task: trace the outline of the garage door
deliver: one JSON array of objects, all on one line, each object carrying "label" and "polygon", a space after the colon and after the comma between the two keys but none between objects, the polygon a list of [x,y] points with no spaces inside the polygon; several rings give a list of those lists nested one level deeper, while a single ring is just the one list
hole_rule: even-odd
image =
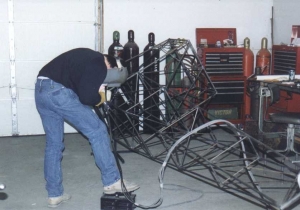
[{"label": "garage door", "polygon": [[[98,19],[103,15],[98,12],[98,0],[53,0],[49,1],[41,0],[0,0],[0,106],[0,136],[29,135],[44,134],[40,118],[36,110],[34,100],[34,85],[37,73],[44,65],[56,56],[70,49],[80,47],[87,47],[93,49],[98,50],[99,46],[99,30],[100,26]],[[65,132],[76,132],[72,127],[66,124],[65,127]]]}]

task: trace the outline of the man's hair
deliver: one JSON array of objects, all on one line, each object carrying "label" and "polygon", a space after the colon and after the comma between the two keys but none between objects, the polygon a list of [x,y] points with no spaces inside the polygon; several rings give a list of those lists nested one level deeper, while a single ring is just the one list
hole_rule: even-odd
[{"label": "man's hair", "polygon": [[105,56],[107,60],[111,67],[111,68],[118,67],[115,57],[112,56],[107,54],[103,54],[104,58]]}]

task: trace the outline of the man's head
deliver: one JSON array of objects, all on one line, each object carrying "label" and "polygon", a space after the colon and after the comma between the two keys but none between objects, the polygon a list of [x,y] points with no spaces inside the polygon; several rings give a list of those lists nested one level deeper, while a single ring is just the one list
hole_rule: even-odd
[{"label": "man's head", "polygon": [[118,67],[117,64],[116,59],[114,57],[107,54],[103,54],[105,63],[107,67],[107,69],[112,69],[110,68]]}]

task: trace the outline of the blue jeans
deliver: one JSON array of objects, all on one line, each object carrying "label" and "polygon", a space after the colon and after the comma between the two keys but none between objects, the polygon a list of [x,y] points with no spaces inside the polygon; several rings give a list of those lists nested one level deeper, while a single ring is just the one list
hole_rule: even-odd
[{"label": "blue jeans", "polygon": [[64,121],[68,122],[87,137],[91,145],[96,164],[100,169],[103,186],[111,185],[120,179],[120,174],[115,162],[115,158],[111,150],[110,139],[105,125],[93,111],[90,107],[81,103],[77,95],[72,90],[65,87],[64,86],[49,79],[38,79],[35,86],[35,98],[36,106],[41,118],[44,130],[46,134],[46,140],[44,164],[44,174],[46,182],[46,187],[49,197],[55,197],[63,195],[62,174],[61,165],[62,155],[64,148],[63,138],[64,132]]}]

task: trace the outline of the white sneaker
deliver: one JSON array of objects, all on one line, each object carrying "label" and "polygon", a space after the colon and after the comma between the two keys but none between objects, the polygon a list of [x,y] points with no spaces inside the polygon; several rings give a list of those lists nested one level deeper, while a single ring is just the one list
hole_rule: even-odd
[{"label": "white sneaker", "polygon": [[62,196],[54,197],[49,197],[48,200],[48,207],[53,208],[58,207],[61,203],[66,201],[72,198],[71,197],[71,196],[67,194],[63,194]]},{"label": "white sneaker", "polygon": [[[111,185],[104,187],[104,193],[107,194],[114,194],[118,192],[122,193],[123,191],[122,192],[121,180],[118,180],[117,182]],[[139,185],[135,184],[136,183],[131,183],[123,179],[124,184],[126,189],[127,189],[128,192],[131,192],[136,190],[139,189]]]}]

